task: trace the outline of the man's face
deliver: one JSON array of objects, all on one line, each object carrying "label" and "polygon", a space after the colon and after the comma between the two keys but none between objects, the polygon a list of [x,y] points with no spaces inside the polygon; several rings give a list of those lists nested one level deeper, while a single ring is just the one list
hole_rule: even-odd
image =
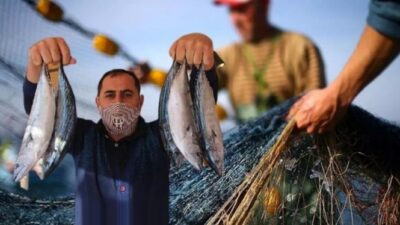
[{"label": "man's face", "polygon": [[106,107],[114,103],[124,103],[131,107],[137,107],[140,109],[143,103],[144,98],[140,94],[135,85],[135,81],[130,75],[121,73],[123,74],[118,74],[114,76],[107,76],[103,81],[99,96],[96,97],[96,102],[97,106]]},{"label": "man's face", "polygon": [[232,22],[241,37],[245,41],[253,41],[256,37],[257,30],[265,23],[266,17],[266,13],[265,9],[258,8],[264,6],[260,4],[260,1],[249,1],[251,2],[236,5],[232,6],[229,6],[229,14]]}]

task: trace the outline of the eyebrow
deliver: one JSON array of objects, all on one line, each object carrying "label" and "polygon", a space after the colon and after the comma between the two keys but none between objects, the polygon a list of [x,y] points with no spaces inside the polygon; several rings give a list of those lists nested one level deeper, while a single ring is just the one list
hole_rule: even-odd
[{"label": "eyebrow", "polygon": [[[106,94],[113,94],[117,92],[114,90],[107,90],[103,93]],[[123,93],[128,92],[133,93],[134,91],[130,89],[126,89],[119,91]]]}]

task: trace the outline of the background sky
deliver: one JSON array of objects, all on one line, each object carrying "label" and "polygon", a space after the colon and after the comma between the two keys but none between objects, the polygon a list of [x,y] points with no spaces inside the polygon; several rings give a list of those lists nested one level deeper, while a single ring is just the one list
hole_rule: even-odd
[{"label": "background sky", "polygon": [[[176,0],[172,1],[152,0],[129,0],[93,1],[64,0],[59,2],[64,8],[67,15],[81,22],[82,25],[107,34],[124,44],[131,54],[141,60],[147,60],[153,66],[167,70],[171,64],[171,60],[168,55],[168,50],[173,41],[182,35],[193,32],[203,32],[212,38],[216,49],[240,39],[230,22],[226,6],[213,6],[212,1],[200,0]],[[329,84],[335,78],[351,54],[365,25],[368,12],[368,0],[354,0],[350,1],[342,0],[328,1],[306,0],[271,0],[270,19],[272,23],[284,29],[303,33],[312,39],[320,49],[325,63],[327,78]],[[362,106],[371,112],[392,121],[400,122],[400,103],[398,99],[400,95],[400,61],[398,58],[379,78],[365,89],[355,100],[355,104]],[[149,86],[145,91],[145,105],[146,117],[150,119],[156,118],[157,114],[153,111],[159,96]],[[220,99],[223,105],[227,106],[227,98],[223,92]]]},{"label": "background sky", "polygon": [[[173,41],[185,34],[193,32],[201,32],[211,37],[216,49],[240,40],[230,22],[227,8],[223,6],[215,6],[211,0],[104,0],[100,1],[64,0],[54,0],[64,9],[65,17],[75,20],[82,26],[92,31],[106,34],[121,43],[124,49],[141,61],[148,61],[153,67],[168,70],[172,62],[168,55],[168,50]],[[65,38],[79,64],[65,68],[79,101],[78,112],[79,116],[95,120],[99,118],[94,105],[97,84],[100,77],[107,70],[118,67],[127,68],[130,64],[119,56],[113,58],[99,54],[91,46],[91,40],[62,24],[51,23],[40,17],[23,2],[15,0],[1,0],[0,5],[1,26],[0,51],[6,59],[17,59],[20,68],[24,71],[29,47],[37,41],[47,36],[61,36]],[[301,0],[271,0],[270,19],[273,24],[283,29],[303,33],[313,40],[320,49],[325,63],[328,84],[333,81],[351,54],[365,25],[368,12],[368,0],[337,0],[333,1]],[[400,87],[400,59],[397,59],[377,80],[370,85],[355,99],[356,103],[374,114],[400,124]],[[142,114],[147,121],[157,119],[159,89],[151,85],[145,85],[142,90],[146,98]],[[4,101],[12,102],[15,108],[21,108],[22,98],[20,83],[11,88],[9,78],[0,77],[1,93]],[[226,92],[219,94],[219,102],[231,112],[229,101]],[[228,124],[223,127],[233,126]]]}]

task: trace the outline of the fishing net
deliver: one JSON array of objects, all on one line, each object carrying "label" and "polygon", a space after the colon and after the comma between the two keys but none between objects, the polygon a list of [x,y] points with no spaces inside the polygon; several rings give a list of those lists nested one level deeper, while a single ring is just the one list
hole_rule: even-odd
[{"label": "fishing net", "polygon": [[330,133],[313,137],[304,133],[292,132],[293,123],[288,124],[277,143],[264,155],[257,166],[246,178],[220,210],[209,220],[207,224],[340,224],[346,225],[360,224],[399,224],[400,210],[400,184],[398,179],[395,175],[399,174],[395,160],[398,154],[400,135],[398,127],[386,125],[359,108],[352,108],[347,119],[336,130]]},{"label": "fishing net", "polygon": [[[238,126],[223,135],[226,149],[225,173],[221,178],[209,169],[197,173],[188,163],[178,168],[172,167],[170,173],[170,224],[344,224],[348,225],[381,224],[399,224],[399,198],[400,194],[398,176],[399,167],[396,162],[400,145],[400,128],[376,118],[367,112],[357,107],[351,107],[345,121],[332,133],[321,136],[311,136],[305,133],[293,130],[293,122],[286,123],[283,118],[294,100],[277,106],[257,120]],[[73,217],[73,197],[57,199],[41,199],[29,198],[0,191],[0,219],[14,225],[14,221],[34,221],[41,224],[71,224]]]}]

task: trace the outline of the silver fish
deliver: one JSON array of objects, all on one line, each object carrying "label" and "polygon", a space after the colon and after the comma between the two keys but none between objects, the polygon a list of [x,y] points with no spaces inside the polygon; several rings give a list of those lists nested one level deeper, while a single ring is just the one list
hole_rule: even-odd
[{"label": "silver fish", "polygon": [[209,165],[220,175],[222,175],[224,170],[224,150],[222,134],[218,118],[216,114],[214,94],[202,65],[200,69],[193,68],[191,75],[192,82],[194,85],[192,92],[192,96],[193,100],[196,118],[196,122],[200,135],[200,141],[202,148],[205,152]]},{"label": "silver fish", "polygon": [[198,134],[194,120],[193,105],[190,93],[186,63],[180,64],[175,61],[168,74],[167,79],[163,87],[160,95],[159,112],[159,118],[162,140],[167,151],[171,154],[175,162],[179,160],[179,151],[198,171],[203,168],[204,157],[198,141]]},{"label": "silver fish", "polygon": [[46,151],[52,136],[52,132],[54,127],[54,120],[56,109],[55,99],[56,95],[54,89],[50,86],[49,77],[44,67],[42,69],[33,102],[26,129],[23,138],[21,147],[15,164],[15,168],[13,177],[16,182],[28,174],[29,170],[33,168]]},{"label": "silver fish", "polygon": [[71,141],[73,137],[75,127],[77,118],[75,99],[72,89],[69,83],[62,66],[60,66],[58,73],[58,91],[56,105],[55,123],[54,128],[53,135],[48,148],[42,159],[41,164],[43,171],[43,175],[42,179],[50,174],[62,159],[67,151],[66,150]]}]

